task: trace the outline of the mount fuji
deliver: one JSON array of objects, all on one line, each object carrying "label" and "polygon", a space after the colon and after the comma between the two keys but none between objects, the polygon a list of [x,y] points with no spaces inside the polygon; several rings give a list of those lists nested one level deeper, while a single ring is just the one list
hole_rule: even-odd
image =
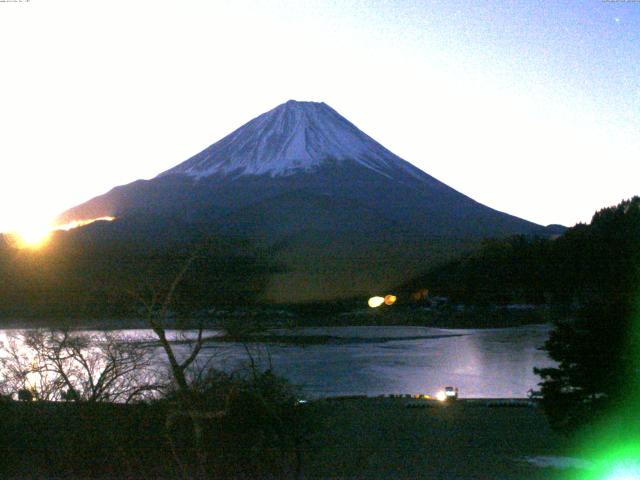
[{"label": "mount fuji", "polygon": [[117,219],[99,230],[102,237],[134,242],[179,242],[203,236],[237,237],[247,239],[268,249],[283,269],[272,276],[264,295],[270,301],[310,301],[381,292],[408,279],[432,264],[478,244],[483,238],[545,232],[541,226],[487,207],[456,191],[391,152],[324,103],[289,101],[250,121],[219,141],[187,160],[149,180],[140,180],[121,186],[63,213],[57,220],[61,223],[110,216]]},{"label": "mount fuji", "polygon": [[184,174],[198,178],[219,174],[287,176],[302,171],[311,171],[330,161],[344,162],[350,161],[390,178],[397,169],[416,176],[418,171],[365,134],[325,103],[299,102],[291,100],[253,120],[199,154],[163,174]]}]

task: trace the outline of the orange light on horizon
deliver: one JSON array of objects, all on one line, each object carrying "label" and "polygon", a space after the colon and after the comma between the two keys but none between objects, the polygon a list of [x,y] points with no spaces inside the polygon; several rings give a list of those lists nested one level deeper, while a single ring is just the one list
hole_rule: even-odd
[{"label": "orange light on horizon", "polygon": [[38,249],[47,243],[52,233],[52,228],[33,225],[34,226],[26,226],[22,227],[18,230],[14,231],[8,233],[8,238],[13,246],[21,249],[25,248]]},{"label": "orange light on horizon", "polygon": [[111,221],[115,220],[115,217],[111,216],[98,217],[98,218],[83,220],[74,220],[69,223],[58,225],[52,229],[55,230],[61,230],[68,231],[72,229],[84,226],[93,223],[97,221]]},{"label": "orange light on horizon", "polygon": [[108,216],[91,219],[81,220],[75,220],[71,222],[52,226],[35,223],[31,224],[26,223],[15,229],[7,233],[7,237],[14,247],[22,249],[38,249],[43,247],[49,240],[53,232],[62,230],[66,231],[83,226],[87,225],[96,221],[113,221],[116,217]]}]

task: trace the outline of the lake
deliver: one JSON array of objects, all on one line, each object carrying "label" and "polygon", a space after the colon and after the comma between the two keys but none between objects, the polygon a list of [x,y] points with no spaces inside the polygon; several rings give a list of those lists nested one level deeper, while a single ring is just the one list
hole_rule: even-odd
[{"label": "lake", "polygon": [[[322,327],[295,329],[295,335],[329,335],[343,340],[319,345],[249,345],[249,350],[264,368],[271,364],[275,373],[284,376],[310,398],[344,395],[421,394],[434,394],[447,385],[459,387],[461,397],[496,398],[526,397],[530,389],[535,389],[540,379],[533,372],[533,368],[555,365],[540,349],[552,328],[546,324],[511,328],[493,329],[444,329],[420,327],[361,327]],[[247,362],[247,354],[244,345],[213,343],[202,351],[204,357],[215,355],[212,363],[226,370],[232,370]]]},{"label": "lake", "polygon": [[[520,327],[495,329],[447,329],[405,326],[314,327],[274,332],[280,335],[330,336],[330,341],[320,344],[301,345],[293,344],[244,344],[221,342],[209,342],[202,350],[200,360],[222,370],[235,371],[248,363],[249,353],[262,368],[271,367],[275,373],[288,379],[308,398],[349,395],[424,394],[434,395],[445,386],[458,386],[461,397],[476,398],[511,398],[526,397],[529,390],[534,389],[540,380],[533,372],[533,368],[553,365],[552,361],[539,348],[546,340],[552,327],[548,325],[532,325]],[[117,332],[134,340],[154,337],[149,330],[124,330]],[[178,356],[186,354],[187,345],[174,345]],[[163,352],[158,348],[158,362],[164,362]],[[4,340],[8,331],[0,331],[0,340]],[[207,335],[216,335],[217,331],[206,331]],[[187,331],[187,336],[195,334]]]}]

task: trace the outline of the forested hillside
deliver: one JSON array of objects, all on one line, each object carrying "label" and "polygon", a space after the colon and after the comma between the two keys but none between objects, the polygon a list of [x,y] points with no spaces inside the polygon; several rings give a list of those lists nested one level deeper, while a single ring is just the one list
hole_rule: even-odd
[{"label": "forested hillside", "polygon": [[577,224],[555,239],[548,239],[532,236],[516,236],[503,240],[487,240],[479,250],[433,269],[405,286],[405,291],[429,290],[431,296],[447,296],[452,302],[470,304],[554,303],[580,305],[596,296],[615,296],[623,292],[628,292],[638,286],[638,257],[640,250],[640,197],[634,197],[613,207],[605,208],[595,213],[590,224]]}]

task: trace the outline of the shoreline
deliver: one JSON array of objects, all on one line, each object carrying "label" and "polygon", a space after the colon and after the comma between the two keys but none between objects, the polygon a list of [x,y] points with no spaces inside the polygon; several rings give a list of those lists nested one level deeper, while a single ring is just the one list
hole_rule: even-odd
[{"label": "shoreline", "polygon": [[[202,325],[204,329],[235,328],[241,330],[247,327],[265,330],[277,328],[291,329],[309,327],[408,326],[453,329],[472,329],[505,328],[528,325],[549,324],[555,319],[566,315],[565,310],[552,305],[531,306],[525,309],[511,309],[506,306],[469,306],[459,305],[440,308],[409,306],[387,307],[383,309],[357,308],[345,311],[326,312],[321,309],[315,312],[311,310],[299,311],[295,308],[235,307],[215,309],[197,316],[171,317],[166,320],[167,329],[195,329]],[[148,323],[143,317],[76,317],[63,319],[47,317],[14,317],[0,318],[0,329],[53,328],[115,330],[124,330],[148,328]]]}]

